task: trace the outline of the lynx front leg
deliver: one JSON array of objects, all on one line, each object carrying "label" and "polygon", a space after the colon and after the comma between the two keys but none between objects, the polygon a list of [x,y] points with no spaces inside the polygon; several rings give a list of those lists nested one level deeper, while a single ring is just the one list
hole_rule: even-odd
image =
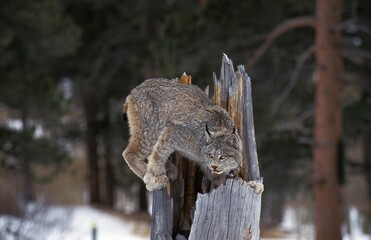
[{"label": "lynx front leg", "polygon": [[246,183],[249,185],[252,189],[253,187],[254,192],[257,194],[261,194],[264,190],[264,185],[260,182],[254,181],[250,181]]},{"label": "lynx front leg", "polygon": [[166,175],[166,163],[168,159],[172,152],[174,152],[174,148],[172,139],[174,135],[174,126],[167,126],[163,131],[157,141],[150,156],[149,155],[148,162],[147,171],[143,179],[146,185],[146,187],[150,192],[156,189],[160,189],[166,186],[168,179]]},{"label": "lynx front leg", "polygon": [[132,143],[131,141],[125,150],[124,150],[122,155],[132,171],[138,176],[139,176],[142,180],[146,172],[147,166],[145,159],[149,154],[145,154],[143,149],[141,149],[140,145],[135,142],[136,141],[132,141]]}]

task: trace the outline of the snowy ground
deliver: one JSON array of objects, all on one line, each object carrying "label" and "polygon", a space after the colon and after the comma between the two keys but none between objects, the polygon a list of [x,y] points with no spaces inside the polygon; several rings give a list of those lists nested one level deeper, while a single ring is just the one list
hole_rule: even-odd
[{"label": "snowy ground", "polygon": [[[128,222],[115,216],[110,215],[102,211],[85,206],[75,208],[72,219],[70,229],[66,233],[62,233],[64,239],[88,240],[92,240],[92,228],[95,224],[97,231],[97,240],[101,239],[118,240],[141,240],[148,239],[148,236],[141,236],[134,233],[135,229],[144,228],[148,227],[148,223],[132,222]],[[56,231],[46,238],[49,240],[60,239],[60,233]]]},{"label": "snowy ground", "polygon": [[[33,205],[27,208],[27,213],[24,219],[21,219],[4,215],[0,215],[0,240],[18,240],[22,239],[37,240],[92,240],[92,231],[94,225],[97,229],[96,234],[96,240],[145,240],[149,239],[149,224],[146,222],[130,221],[88,206],[69,207],[53,206],[49,207]],[[299,231],[298,226],[298,218],[294,209],[290,207],[286,209],[283,222],[281,226],[281,232],[287,232],[284,236],[272,238],[262,238],[263,240],[272,239],[276,240],[281,239],[287,240],[310,239],[314,239],[314,229],[310,224],[304,225],[302,223]],[[354,207],[350,212],[350,232],[344,231],[343,240],[371,240],[369,235],[362,233],[357,210]]]},{"label": "snowy ground", "polygon": [[0,240],[32,239],[62,240],[66,239],[71,240],[92,240],[92,228],[96,225],[97,233],[97,240],[142,240],[149,239],[148,232],[149,224],[144,222],[136,222],[123,220],[123,219],[93,208],[86,206],[81,206],[77,207],[53,207],[43,208],[42,212],[39,211],[29,215],[26,220],[21,220],[13,217],[5,216],[0,216]]},{"label": "snowy ground", "polygon": [[[314,239],[315,231],[314,227],[312,223],[307,223],[305,224],[300,221],[300,211],[303,211],[299,208],[287,207],[285,210],[282,223],[281,222],[280,230],[292,234],[288,234],[287,237],[281,239],[290,240],[309,240]],[[343,236],[343,240],[371,240],[371,235],[367,234],[362,231],[362,217],[359,212],[355,207],[350,207],[348,211],[349,211],[349,224],[348,228],[344,223],[342,228]]]}]

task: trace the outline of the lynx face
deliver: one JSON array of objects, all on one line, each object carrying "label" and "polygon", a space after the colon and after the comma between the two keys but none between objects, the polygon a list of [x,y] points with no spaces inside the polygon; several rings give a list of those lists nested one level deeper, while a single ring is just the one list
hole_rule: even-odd
[{"label": "lynx face", "polygon": [[214,133],[209,131],[206,126],[206,135],[207,145],[202,148],[202,158],[203,162],[209,170],[213,173],[218,175],[223,174],[230,174],[232,171],[237,170],[241,167],[242,163],[241,144],[240,139],[233,129],[233,133],[218,132]]}]

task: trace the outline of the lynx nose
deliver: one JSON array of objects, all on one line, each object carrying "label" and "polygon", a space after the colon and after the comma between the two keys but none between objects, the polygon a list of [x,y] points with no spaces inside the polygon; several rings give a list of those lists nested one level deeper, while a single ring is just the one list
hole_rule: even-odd
[{"label": "lynx nose", "polygon": [[211,165],[209,166],[211,167],[209,167],[212,172],[219,175],[220,173],[221,175],[224,171],[221,169],[220,169],[218,165],[213,165],[215,164]]}]

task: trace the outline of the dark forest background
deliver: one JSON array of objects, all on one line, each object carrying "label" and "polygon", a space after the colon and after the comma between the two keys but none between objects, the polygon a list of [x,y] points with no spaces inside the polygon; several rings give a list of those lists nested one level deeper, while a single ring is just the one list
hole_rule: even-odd
[{"label": "dark forest background", "polygon": [[[147,78],[160,77],[171,78],[180,77],[183,71],[192,76],[193,83],[203,88],[212,83],[212,72],[219,72],[223,52],[227,54],[236,65],[245,65],[252,82],[255,129],[261,173],[265,184],[261,224],[263,229],[279,226],[288,207],[299,209],[302,223],[313,222],[312,157],[316,83],[314,46],[315,32],[311,24],[304,21],[316,15],[316,1],[299,0],[270,1],[266,0],[212,0],[188,1],[166,0],[139,1],[57,0],[11,1],[0,0],[0,213],[21,216],[25,205],[30,202],[42,202],[50,204],[91,204],[120,211],[147,211],[147,195],[144,185],[128,168],[121,156],[129,138],[127,124],[122,121],[122,105],[130,90]],[[342,33],[340,49],[342,54],[342,135],[339,150],[339,182],[341,186],[343,222],[347,225],[349,208],[354,207],[358,210],[363,231],[370,232],[371,166],[371,1],[343,0],[342,21],[333,29]],[[288,23],[294,19],[305,23],[293,26]],[[256,53],[266,43],[261,55]],[[136,204],[127,207],[129,201]]]}]

